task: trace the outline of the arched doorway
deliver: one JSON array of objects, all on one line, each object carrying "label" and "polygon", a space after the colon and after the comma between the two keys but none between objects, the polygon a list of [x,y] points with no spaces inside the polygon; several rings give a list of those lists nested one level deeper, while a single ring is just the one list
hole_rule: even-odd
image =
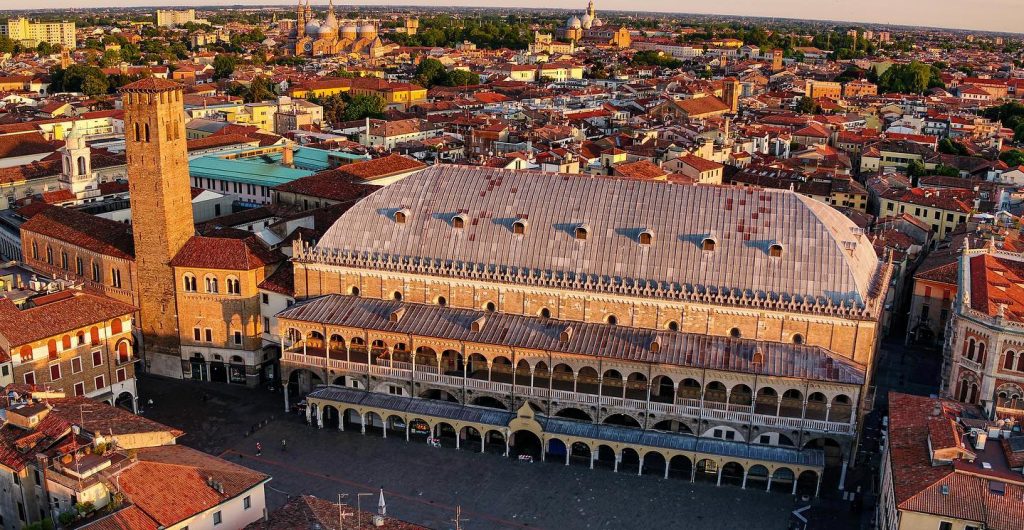
[{"label": "arched doorway", "polygon": [[669,477],[688,481],[691,480],[693,471],[692,461],[687,457],[683,455],[674,455],[669,462]]},{"label": "arched doorway", "polygon": [[468,450],[474,450],[483,452],[483,438],[480,432],[475,428],[471,426],[467,426],[460,430],[461,441],[460,442],[460,448]]},{"label": "arched doorway", "polygon": [[472,405],[503,410],[508,410],[504,403],[498,399],[490,396],[478,396],[471,400]]},{"label": "arched doorway", "polygon": [[527,455],[539,460],[541,455],[541,442],[537,435],[530,431],[524,430],[519,430],[512,433],[510,440],[511,456],[516,457],[523,455]]},{"label": "arched doorway", "polygon": [[770,491],[775,492],[787,493],[787,494],[792,492],[792,486],[795,479],[794,473],[790,468],[782,467],[775,470],[771,477],[771,482]]},{"label": "arched doorway", "polygon": [[648,451],[643,458],[642,474],[663,477],[666,469],[666,461],[664,455],[657,451]]},{"label": "arched doorway", "polygon": [[766,466],[758,464],[750,467],[747,473],[747,482],[746,484],[748,488],[761,489],[763,490],[767,488],[767,483],[769,475],[769,471]]},{"label": "arched doorway", "polygon": [[574,442],[571,446],[570,462],[581,462],[585,465],[589,466],[591,458],[591,449],[586,443],[580,442]]},{"label": "arched doorway", "polygon": [[626,414],[616,413],[608,416],[601,422],[610,425],[617,425],[638,428],[642,425],[634,418]]},{"label": "arched doorway", "polygon": [[421,398],[458,403],[459,399],[448,391],[436,389],[429,389],[419,394]]},{"label": "arched doorway", "polygon": [[814,496],[817,492],[818,474],[810,469],[805,471],[801,472],[797,479],[797,494],[804,495]]},{"label": "arched doorway", "polygon": [[638,474],[639,471],[640,459],[638,452],[632,448],[627,447],[622,449],[619,467],[619,472],[634,474]]},{"label": "arched doorway", "polygon": [[709,459],[702,459],[697,463],[695,477],[695,481],[717,484],[717,479],[719,466],[716,461]]},{"label": "arched doorway", "polygon": [[741,486],[743,481],[744,469],[742,465],[736,462],[729,462],[722,466],[722,473],[721,484],[727,485]]},{"label": "arched doorway", "polygon": [[604,445],[600,445],[597,452],[597,456],[595,460],[595,466],[602,467],[608,469],[613,469],[615,465],[616,455],[614,450],[610,446]]},{"label": "arched doorway", "polygon": [[564,463],[568,449],[563,441],[556,438],[547,440],[547,448],[545,458],[548,461],[559,463]]},{"label": "arched doorway", "polygon": [[340,421],[340,413],[336,407],[329,405],[323,405],[321,412],[323,427],[326,429],[337,429]]},{"label": "arched doorway", "polygon": [[115,406],[134,412],[136,403],[134,396],[129,392],[125,391],[120,393],[117,397],[115,401]]}]

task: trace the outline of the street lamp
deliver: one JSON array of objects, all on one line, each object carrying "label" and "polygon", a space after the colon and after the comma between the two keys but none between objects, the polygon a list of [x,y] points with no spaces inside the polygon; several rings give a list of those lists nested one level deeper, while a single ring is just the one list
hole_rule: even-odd
[{"label": "street lamp", "polygon": [[373,496],[375,493],[357,493],[357,528],[361,528],[361,498],[364,496]]}]

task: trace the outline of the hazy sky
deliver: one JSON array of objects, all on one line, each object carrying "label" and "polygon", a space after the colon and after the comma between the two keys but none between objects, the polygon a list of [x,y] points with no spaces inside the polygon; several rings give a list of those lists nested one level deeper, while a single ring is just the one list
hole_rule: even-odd
[{"label": "hazy sky", "polygon": [[[597,9],[707,13],[794,18],[840,20],[973,29],[993,31],[1024,32],[1024,0],[728,0],[724,1],[670,0],[596,0]],[[237,5],[295,4],[291,1],[255,0],[36,0],[24,3],[13,0],[0,0],[0,9],[17,7],[48,8],[114,6]],[[359,2],[335,2],[339,5],[444,5],[514,7],[518,6],[585,9],[586,0],[436,0],[378,0]],[[313,4],[326,5],[327,0],[311,0]]]}]

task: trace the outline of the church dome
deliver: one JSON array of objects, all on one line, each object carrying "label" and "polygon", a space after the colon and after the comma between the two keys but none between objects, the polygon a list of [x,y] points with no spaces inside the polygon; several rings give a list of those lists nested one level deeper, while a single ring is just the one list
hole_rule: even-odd
[{"label": "church dome", "polygon": [[368,37],[372,36],[376,34],[376,29],[371,23],[366,23],[359,28],[359,35],[362,37]]},{"label": "church dome", "polygon": [[331,38],[336,37],[337,31],[335,26],[328,25],[326,22],[322,25],[321,25],[317,34],[319,38]]},{"label": "church dome", "polygon": [[605,23],[600,19],[596,17],[595,17],[593,21],[592,22],[592,26],[595,27],[602,27]]},{"label": "church dome", "polygon": [[337,20],[333,11],[330,11],[327,15],[324,22],[321,27],[328,27],[336,31],[339,25]]},{"label": "church dome", "polygon": [[588,14],[584,14],[581,20],[581,24],[583,29],[591,29],[593,22],[593,17]]},{"label": "church dome", "polygon": [[358,32],[358,28],[355,24],[349,23],[342,27],[341,32],[341,36],[349,38],[356,38]]},{"label": "church dome", "polygon": [[572,29],[577,29],[581,27],[581,22],[579,18],[575,16],[573,16],[568,19],[566,23],[566,27]]},{"label": "church dome", "polygon": [[305,26],[305,32],[307,35],[314,36],[319,33],[320,25],[318,21],[314,19],[309,21]]}]

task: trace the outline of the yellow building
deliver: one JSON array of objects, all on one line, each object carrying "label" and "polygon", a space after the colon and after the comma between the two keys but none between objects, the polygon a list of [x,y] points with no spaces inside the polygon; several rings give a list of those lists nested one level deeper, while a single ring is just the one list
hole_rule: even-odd
[{"label": "yellow building", "polygon": [[354,95],[370,95],[380,97],[386,104],[404,108],[427,100],[427,89],[421,86],[410,83],[394,82],[374,77],[360,77],[358,78],[326,78],[297,84],[290,88],[289,95],[294,98],[325,97],[350,92]]},{"label": "yellow building", "polygon": [[905,213],[913,216],[926,225],[930,226],[937,240],[941,240],[960,224],[966,221],[974,209],[975,192],[969,190],[959,189],[909,188],[903,189],[893,188],[880,193],[878,199],[880,216],[897,216]]},{"label": "yellow building", "polygon": [[0,36],[6,36],[15,41],[27,46],[34,47],[43,42],[60,45],[65,48],[72,49],[76,46],[74,22],[31,22],[24,17],[10,19],[4,24],[0,24]]},{"label": "yellow building", "polygon": [[825,81],[805,80],[805,95],[813,99],[825,98],[838,99],[842,99],[842,83]]}]

